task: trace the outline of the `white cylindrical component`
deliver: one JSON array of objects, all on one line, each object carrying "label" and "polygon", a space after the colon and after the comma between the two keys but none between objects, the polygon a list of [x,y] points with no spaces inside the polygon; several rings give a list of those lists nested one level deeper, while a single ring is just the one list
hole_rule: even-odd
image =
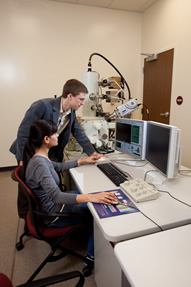
[{"label": "white cylindrical component", "polygon": [[100,130],[102,126],[101,123],[97,122],[99,123],[94,122],[93,125],[96,130]]},{"label": "white cylindrical component", "polygon": [[88,93],[86,97],[84,105],[82,107],[82,117],[95,117],[96,115],[96,111],[91,109],[92,104],[93,105],[96,105],[97,101],[96,97],[94,101],[90,100],[89,95],[93,94],[97,96],[98,96],[98,88],[99,90],[98,83],[98,73],[96,72],[85,72],[83,73],[82,74],[82,81],[87,88],[88,89]]},{"label": "white cylindrical component", "polygon": [[96,141],[96,146],[99,147],[103,146],[102,145],[102,142],[99,140]]},{"label": "white cylindrical component", "polygon": [[95,144],[96,142],[96,138],[92,137],[89,137],[89,139],[91,143],[91,144]]}]

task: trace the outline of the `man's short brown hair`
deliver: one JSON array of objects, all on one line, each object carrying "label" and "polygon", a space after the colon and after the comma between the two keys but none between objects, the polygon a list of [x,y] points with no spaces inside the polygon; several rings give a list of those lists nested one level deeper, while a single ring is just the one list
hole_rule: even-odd
[{"label": "man's short brown hair", "polygon": [[71,93],[74,97],[78,95],[80,94],[78,93],[86,93],[87,95],[88,91],[85,85],[81,82],[76,79],[71,79],[69,80],[65,83],[65,84],[63,88],[62,97],[67,98],[67,95]]}]

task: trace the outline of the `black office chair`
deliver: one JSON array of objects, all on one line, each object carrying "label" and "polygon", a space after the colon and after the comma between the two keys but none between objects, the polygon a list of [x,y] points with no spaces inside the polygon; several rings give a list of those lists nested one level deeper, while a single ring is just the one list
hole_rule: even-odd
[{"label": "black office chair", "polygon": [[[79,258],[87,264],[83,269],[83,275],[86,277],[91,275],[93,267],[85,257],[80,254],[61,245],[64,241],[68,237],[75,234],[80,231],[83,227],[81,224],[71,225],[73,226],[60,227],[56,227],[44,226],[40,225],[40,217],[43,216],[49,217],[58,216],[71,216],[70,214],[56,213],[52,214],[48,214],[40,210],[39,209],[36,200],[35,196],[22,179],[20,175],[21,171],[21,167],[18,167],[12,171],[12,179],[18,182],[20,186],[20,190],[25,193],[29,203],[29,209],[26,220],[28,229],[28,231],[23,233],[20,237],[19,241],[16,245],[16,249],[19,251],[24,248],[23,241],[24,236],[29,235],[39,240],[42,240],[46,242],[50,245],[51,249],[50,253],[47,256],[28,280],[27,284],[33,280],[46,264],[46,263],[56,261],[64,257],[69,254]],[[60,250],[59,254],[55,255],[56,250]]]}]

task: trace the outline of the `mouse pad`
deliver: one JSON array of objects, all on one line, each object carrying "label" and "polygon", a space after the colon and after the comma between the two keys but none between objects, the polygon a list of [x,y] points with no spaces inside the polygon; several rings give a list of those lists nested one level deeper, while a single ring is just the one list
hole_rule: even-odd
[{"label": "mouse pad", "polygon": [[121,215],[131,213],[137,212],[139,211],[137,207],[134,204],[128,197],[121,189],[111,189],[113,190],[108,190],[105,192],[111,192],[115,194],[119,202],[118,204],[107,205],[105,204],[96,203],[92,203],[100,218],[104,218]]}]

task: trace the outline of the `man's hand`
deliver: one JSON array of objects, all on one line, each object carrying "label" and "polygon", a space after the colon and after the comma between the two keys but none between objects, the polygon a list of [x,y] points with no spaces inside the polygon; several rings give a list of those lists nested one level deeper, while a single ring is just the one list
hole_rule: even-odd
[{"label": "man's hand", "polygon": [[19,161],[19,166],[23,166],[23,161]]}]

